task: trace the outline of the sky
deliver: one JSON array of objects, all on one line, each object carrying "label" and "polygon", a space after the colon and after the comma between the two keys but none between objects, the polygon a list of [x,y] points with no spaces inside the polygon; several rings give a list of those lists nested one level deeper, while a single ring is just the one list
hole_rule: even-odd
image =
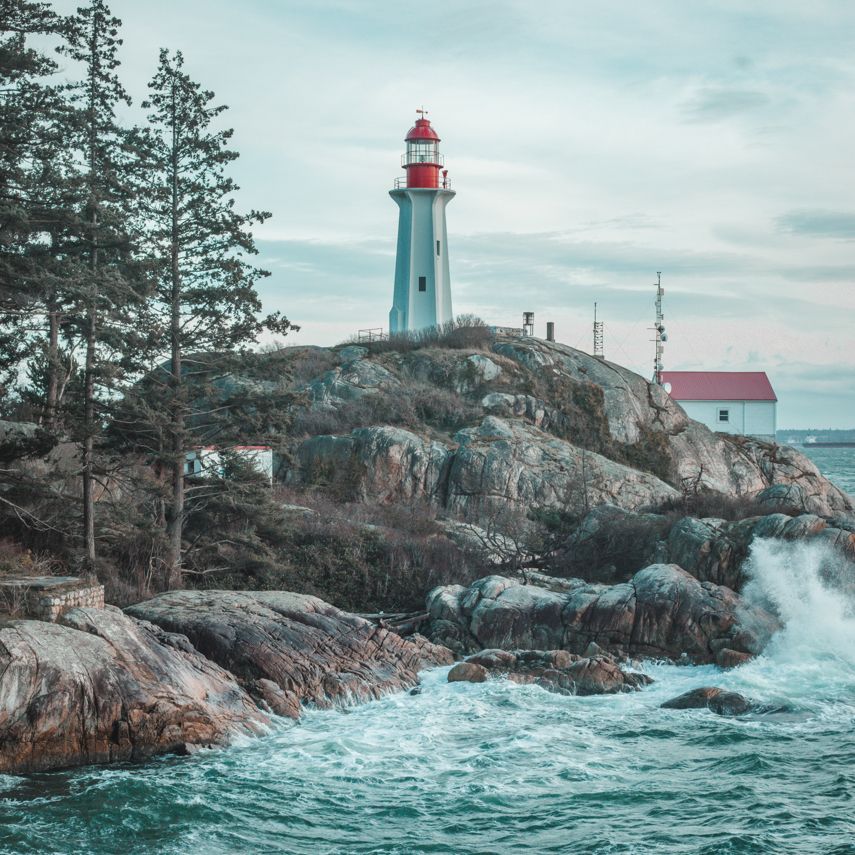
[{"label": "sky", "polygon": [[[650,378],[656,273],[661,270],[668,341],[663,362],[671,370],[766,370],[778,395],[778,426],[785,428],[855,427],[855,4],[847,0],[644,0],[562,0],[435,0],[428,4],[334,0],[114,0],[110,7],[123,21],[123,82],[139,104],[162,46],[183,51],[188,72],[231,108],[223,115],[241,157],[233,166],[240,206],[274,213],[256,232],[261,264],[273,274],[259,286],[265,311],[281,310],[302,329],[288,343],[330,345],[347,339],[363,328],[389,325],[398,208],[388,196],[416,109],[423,105],[438,132],[456,196],[447,211],[454,310],[500,325],[520,325],[522,311],[535,311],[536,335],[554,320],[557,340],[590,352],[594,302],[605,325],[605,356]],[[70,11],[76,3],[58,0],[57,11]]]}]

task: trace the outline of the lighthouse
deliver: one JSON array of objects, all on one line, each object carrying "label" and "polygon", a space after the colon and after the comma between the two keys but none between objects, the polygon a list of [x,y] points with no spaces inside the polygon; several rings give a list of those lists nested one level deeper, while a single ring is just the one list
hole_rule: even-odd
[{"label": "lighthouse", "polygon": [[390,195],[399,207],[399,215],[393,303],[390,313],[389,329],[392,334],[415,331],[443,324],[453,319],[451,296],[445,208],[455,194],[450,188],[443,157],[438,148],[440,139],[423,110],[418,110],[420,116],[405,137],[406,149],[400,160],[407,174],[396,180]]}]

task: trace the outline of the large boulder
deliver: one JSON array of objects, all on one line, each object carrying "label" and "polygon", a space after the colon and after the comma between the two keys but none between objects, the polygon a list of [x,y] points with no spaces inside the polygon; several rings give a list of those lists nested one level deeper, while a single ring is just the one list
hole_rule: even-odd
[{"label": "large boulder", "polygon": [[298,717],[303,703],[323,708],[377,698],[386,693],[416,685],[421,668],[453,662],[451,652],[417,636],[405,639],[362,618],[339,610],[316,597],[285,592],[173,591],[128,608],[128,613],[174,632],[186,635],[199,651],[234,674],[249,691],[279,714]]},{"label": "large boulder", "polygon": [[132,619],[114,607],[72,609],[57,624],[30,620],[9,621],[0,628],[0,773],[27,772],[101,762],[137,760],[165,752],[186,752],[192,746],[224,744],[236,733],[259,733],[269,721],[230,674],[198,653],[183,636],[174,635],[150,624]]},{"label": "large boulder", "polygon": [[287,476],[288,482],[296,486],[334,484],[350,496],[367,502],[388,503],[426,498],[439,500],[449,462],[449,450],[439,442],[427,440],[404,428],[384,426],[357,429],[344,436],[327,435],[311,437],[299,445],[294,456],[294,463]]},{"label": "large boulder", "polygon": [[356,400],[366,395],[375,394],[384,389],[394,389],[401,385],[396,376],[383,366],[363,358],[366,349],[357,347],[347,347],[338,354],[343,364],[325,372],[321,376],[307,382],[302,388],[315,408],[334,408],[346,402]]},{"label": "large boulder", "polygon": [[762,608],[749,604],[728,588],[697,580],[676,565],[655,564],[635,574],[629,582],[611,586],[593,585],[577,581],[566,590],[552,590],[499,576],[485,577],[468,587],[452,586],[436,588],[428,595],[431,639],[465,653],[485,648],[514,649],[560,649],[582,654],[592,641],[609,652],[623,657],[636,655],[714,663],[722,651],[758,654],[779,626],[777,620]]},{"label": "large boulder", "polygon": [[454,436],[459,446],[451,461],[445,493],[447,510],[471,517],[491,517],[499,508],[527,509],[531,507],[548,508],[560,507],[580,511],[589,506],[607,503],[630,509],[659,504],[680,495],[676,490],[655,476],[632,468],[553,436],[529,424],[487,416],[479,426],[462,430]]},{"label": "large boulder", "polygon": [[659,430],[672,434],[683,430],[690,421],[680,406],[659,386],[649,383],[639,375],[617,364],[600,359],[560,343],[529,338],[498,341],[494,348],[496,352],[521,364],[534,374],[548,375],[568,383],[592,383],[603,390],[604,411],[611,437],[620,442],[633,444],[640,439],[645,428]]}]

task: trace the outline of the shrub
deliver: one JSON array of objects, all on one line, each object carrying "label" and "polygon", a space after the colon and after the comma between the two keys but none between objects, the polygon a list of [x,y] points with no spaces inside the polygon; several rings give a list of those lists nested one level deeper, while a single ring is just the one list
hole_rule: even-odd
[{"label": "shrub", "polygon": [[292,348],[297,351],[292,359],[289,378],[297,387],[317,378],[337,365],[338,361],[335,354],[328,349],[319,347],[307,347],[305,348]]},{"label": "shrub", "polygon": [[403,353],[428,348],[463,349],[488,350],[494,341],[494,335],[489,327],[479,318],[469,315],[462,315],[454,320],[441,325],[421,330],[391,335],[387,339],[365,343],[356,341],[347,342],[362,344],[373,354],[392,352]]},{"label": "shrub", "polygon": [[735,521],[768,514],[770,510],[753,496],[736,496],[709,490],[699,490],[695,492],[688,492],[677,498],[670,499],[651,509],[655,513],[667,515],[673,523],[684,517],[706,518],[707,517]]},{"label": "shrub", "polygon": [[[484,568],[464,555],[436,526],[432,511],[425,505],[379,507],[356,505],[343,507],[323,495],[278,490],[256,521],[247,520],[238,535],[220,529],[216,542],[195,557],[194,565],[199,571],[188,575],[188,584],[203,587],[261,590],[287,590],[315,595],[343,609],[360,612],[423,610],[427,593],[436,585],[471,582],[484,574]],[[313,507],[310,512],[280,511],[276,506],[285,497],[292,504]],[[196,526],[221,525],[223,521],[218,514],[216,520],[197,518]]]},{"label": "shrub", "polygon": [[380,425],[400,426],[416,430],[422,429],[425,424],[452,432],[479,421],[481,410],[457,393],[425,382],[410,381],[405,386],[379,390],[346,402],[335,408],[303,409],[294,417],[293,432],[296,436],[340,435],[349,433],[356,428]]}]

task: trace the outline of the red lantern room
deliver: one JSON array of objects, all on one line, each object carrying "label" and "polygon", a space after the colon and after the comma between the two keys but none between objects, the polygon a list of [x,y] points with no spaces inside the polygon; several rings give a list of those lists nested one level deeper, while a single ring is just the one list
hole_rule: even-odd
[{"label": "red lantern room", "polygon": [[425,110],[417,110],[421,116],[405,136],[406,151],[401,158],[401,163],[406,171],[406,187],[411,188],[437,189],[448,185],[444,170],[442,182],[440,180],[440,171],[444,164],[444,159],[437,149],[440,139],[428,120],[424,117]]}]

